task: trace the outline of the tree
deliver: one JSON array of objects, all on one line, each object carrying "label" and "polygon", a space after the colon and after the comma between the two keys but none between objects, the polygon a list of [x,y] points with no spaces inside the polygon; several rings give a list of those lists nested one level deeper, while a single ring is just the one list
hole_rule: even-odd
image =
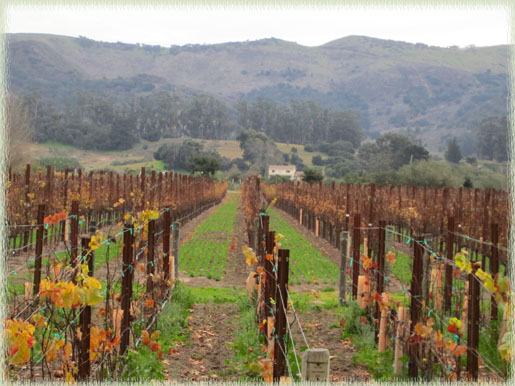
[{"label": "tree", "polygon": [[154,154],[154,158],[157,160],[161,160],[165,163],[168,170],[179,169],[188,169],[188,160],[196,154],[202,153],[203,149],[202,144],[188,139],[181,144],[175,143],[161,145]]},{"label": "tree", "polygon": [[398,169],[402,166],[414,161],[421,160],[427,160],[429,157],[429,153],[424,147],[414,143],[408,136],[396,133],[387,133],[376,139],[376,144],[365,144],[359,149],[358,156],[362,160],[364,169],[371,171],[376,171],[379,169]]},{"label": "tree", "polygon": [[243,159],[249,163],[256,173],[265,174],[267,167],[271,164],[283,164],[285,159],[282,152],[277,147],[274,141],[262,133],[254,130],[243,130],[236,139],[240,141],[240,147],[243,151]]},{"label": "tree", "polygon": [[450,162],[455,163],[459,163],[462,157],[461,150],[456,138],[455,136],[453,139],[448,141],[447,145],[447,149],[445,153],[445,159]]},{"label": "tree", "polygon": [[188,168],[194,173],[199,173],[204,176],[210,176],[214,175],[221,165],[219,159],[213,155],[205,153],[195,154],[187,161]]},{"label": "tree", "polygon": [[504,161],[508,160],[508,128],[509,124],[506,116],[502,117],[490,117],[481,121],[478,132],[478,158],[491,160]]},{"label": "tree", "polygon": [[290,163],[296,166],[297,168],[297,170],[303,170],[303,169],[305,166],[301,157],[299,157],[296,153],[292,153],[290,157]]},{"label": "tree", "polygon": [[320,155],[316,155],[312,157],[312,161],[313,165],[319,166],[323,166],[324,165],[324,161]]},{"label": "tree", "polygon": [[275,184],[285,182],[291,181],[289,180],[291,179],[287,176],[274,175],[270,177],[269,178],[267,182],[269,184]]},{"label": "tree", "polygon": [[354,161],[346,159],[342,157],[329,157],[325,162],[326,166],[325,171],[327,176],[337,178],[341,178],[345,177],[348,173],[355,173],[359,172],[359,168]]},{"label": "tree", "polygon": [[324,177],[321,171],[317,169],[313,168],[307,168],[304,170],[303,181],[311,184],[312,183],[321,182],[324,178]]}]

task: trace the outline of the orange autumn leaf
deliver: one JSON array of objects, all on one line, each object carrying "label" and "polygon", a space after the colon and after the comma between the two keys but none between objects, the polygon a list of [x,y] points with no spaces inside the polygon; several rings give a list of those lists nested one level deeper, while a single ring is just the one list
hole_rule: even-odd
[{"label": "orange autumn leaf", "polygon": [[429,337],[433,331],[434,330],[430,327],[426,326],[419,322],[419,323],[416,324],[414,328],[415,333],[424,339]]},{"label": "orange autumn leaf", "polygon": [[456,345],[451,351],[456,357],[460,357],[458,356],[465,354],[467,351],[467,347],[463,345]]},{"label": "orange autumn leaf", "polygon": [[150,344],[150,340],[148,331],[144,330],[143,332],[142,330],[142,341],[141,341],[143,345],[147,345]]},{"label": "orange autumn leaf", "polygon": [[147,299],[145,302],[145,306],[149,308],[152,308],[154,305],[154,300],[150,299]]},{"label": "orange autumn leaf", "polygon": [[386,254],[386,258],[389,263],[394,264],[395,264],[396,260],[395,261],[396,256],[395,253],[391,252],[388,252],[388,254]]}]

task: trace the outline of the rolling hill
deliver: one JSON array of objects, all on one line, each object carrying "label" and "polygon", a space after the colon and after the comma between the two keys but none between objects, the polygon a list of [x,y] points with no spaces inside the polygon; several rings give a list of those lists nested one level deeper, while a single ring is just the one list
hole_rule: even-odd
[{"label": "rolling hill", "polygon": [[16,94],[27,94],[36,91],[40,94],[64,105],[69,96],[79,91],[96,90],[120,97],[164,91],[186,95],[209,94],[221,99],[231,107],[240,98],[254,100],[260,97],[286,103],[291,99],[312,99],[329,108],[343,110],[351,109],[359,112],[365,132],[373,138],[387,131],[412,133],[433,151],[440,151],[447,139],[457,136],[464,148],[472,146],[471,138],[480,120],[488,116],[506,114],[508,93],[508,46],[458,48],[454,47],[445,48],[358,36],[350,36],[316,47],[308,47],[274,38],[255,41],[205,45],[192,45],[165,47],[135,44],[97,42],[83,37],[78,38],[41,34],[7,34],[8,84]]}]

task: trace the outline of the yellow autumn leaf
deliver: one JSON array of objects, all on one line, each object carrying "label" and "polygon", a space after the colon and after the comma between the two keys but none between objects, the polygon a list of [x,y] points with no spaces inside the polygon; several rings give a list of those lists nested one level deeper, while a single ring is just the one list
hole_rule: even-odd
[{"label": "yellow autumn leaf", "polygon": [[66,372],[66,378],[65,376],[66,383],[75,383],[75,380],[71,372]]},{"label": "yellow autumn leaf", "polygon": [[61,296],[56,298],[55,302],[54,302],[56,306],[64,308],[74,308],[78,307],[81,303],[79,292],[79,288],[75,284],[71,282],[61,282],[57,284],[57,287],[61,289]]},{"label": "yellow autumn leaf", "polygon": [[242,249],[242,253],[244,254],[246,260],[246,264],[250,266],[256,265],[258,261],[255,254],[253,250],[248,247],[244,245],[243,245]]},{"label": "yellow autumn leaf", "polygon": [[65,343],[64,339],[60,338],[59,338],[55,344],[54,348],[57,350],[60,350],[65,344]]},{"label": "yellow autumn leaf", "polygon": [[450,319],[449,323],[455,326],[459,329],[460,328],[462,324],[461,320],[458,319],[454,317]]},{"label": "yellow autumn leaf", "polygon": [[36,328],[31,324],[21,320],[14,320],[10,319],[5,321],[5,330],[6,342],[8,347],[9,363],[13,365],[18,364],[25,363],[30,360],[30,349],[34,343],[34,339],[33,335]]},{"label": "yellow autumn leaf", "polygon": [[100,281],[93,277],[87,277],[83,282],[82,284],[84,288],[97,289],[101,289],[102,287]]},{"label": "yellow autumn leaf", "polygon": [[71,356],[72,352],[72,347],[71,342],[67,342],[64,348],[64,356],[67,361]]}]

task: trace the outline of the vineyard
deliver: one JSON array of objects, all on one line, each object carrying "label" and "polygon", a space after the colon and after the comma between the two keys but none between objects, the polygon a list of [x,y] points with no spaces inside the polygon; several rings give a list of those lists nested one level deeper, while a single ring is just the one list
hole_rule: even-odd
[{"label": "vineyard", "polygon": [[[394,377],[461,379],[502,379],[506,377],[511,356],[512,334],[510,330],[511,294],[507,273],[509,269],[507,244],[508,226],[508,198],[505,192],[456,189],[382,188],[366,186],[283,183],[268,186],[257,180],[247,180],[244,189],[251,198],[247,202],[247,222],[250,233],[256,233],[263,242],[254,244],[259,257],[257,261],[262,287],[258,300],[258,319],[275,327],[275,338],[268,328],[268,341],[275,341],[275,349],[269,348],[268,353],[273,365],[267,376],[277,380],[283,375],[286,357],[283,340],[292,337],[291,331],[286,331],[285,315],[290,304],[284,294],[281,265],[289,263],[292,276],[299,276],[291,267],[303,265],[303,254],[281,249],[283,238],[268,230],[275,211],[269,217],[263,208],[272,204],[288,214],[315,235],[341,251],[339,294],[339,304],[343,306],[354,301],[361,313],[360,323],[371,326],[378,352],[391,354]],[[345,333],[364,328],[356,325],[347,327],[348,321],[345,317],[340,321]],[[276,319],[270,320],[268,309],[272,308]],[[311,267],[323,268],[313,258]],[[397,267],[397,254],[403,266]],[[348,280],[351,292],[346,294]],[[284,229],[279,221],[274,226]],[[492,346],[498,347],[492,355]]]},{"label": "vineyard", "polygon": [[79,379],[118,379],[124,374],[124,364],[117,359],[123,357],[131,346],[145,345],[158,355],[162,355],[160,346],[151,330],[161,309],[168,300],[178,273],[178,248],[179,230],[182,225],[222,200],[226,191],[226,183],[217,183],[207,179],[170,173],[146,176],[144,168],[138,177],[91,172],[88,176],[67,172],[56,175],[49,167],[44,176],[40,169],[34,174],[28,164],[23,175],[10,174],[7,193],[9,202],[8,310],[5,324],[10,376],[20,379],[41,379],[64,378],[68,381]]},{"label": "vineyard", "polygon": [[[4,367],[10,380],[118,381],[151,380],[246,380],[287,383],[299,380],[391,379],[486,380],[503,381],[509,377],[512,345],[511,308],[508,202],[507,192],[485,190],[291,183],[268,185],[255,176],[245,179],[239,192],[227,192],[227,183],[173,173],[146,173],[144,167],[138,176],[74,171],[32,170],[28,164],[23,174],[9,173],[8,210],[7,303],[4,338],[7,348]],[[308,372],[310,353],[327,348],[327,376]]]}]

